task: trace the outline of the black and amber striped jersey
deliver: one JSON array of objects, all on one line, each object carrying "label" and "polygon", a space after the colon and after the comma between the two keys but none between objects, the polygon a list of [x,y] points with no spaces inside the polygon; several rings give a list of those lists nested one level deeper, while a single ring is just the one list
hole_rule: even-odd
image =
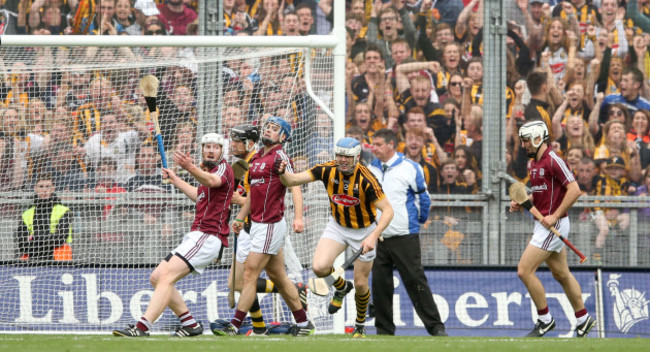
[{"label": "black and amber striped jersey", "polygon": [[386,198],[381,186],[376,178],[368,168],[359,163],[351,175],[347,176],[340,172],[335,161],[331,161],[326,163],[317,165],[310,169],[309,171],[313,180],[320,180],[324,185],[328,194],[333,217],[338,224],[345,227],[355,229],[364,228],[370,225],[376,221],[377,212],[374,202]]},{"label": "black and amber striped jersey", "polygon": [[[608,176],[599,176],[596,182],[596,186],[594,189],[594,195],[599,196],[624,196],[629,195],[627,191],[630,184],[627,178],[623,177],[616,179],[612,178]],[[608,210],[596,206],[595,210]]]},{"label": "black and amber striped jersey", "polygon": [[[245,197],[246,197],[250,190],[250,185],[242,180],[235,179],[236,183],[235,185],[236,189],[235,190],[240,196]],[[248,155],[243,158],[243,159],[246,163],[246,165],[249,165],[251,160],[253,157],[257,152],[256,150],[252,150]]]}]

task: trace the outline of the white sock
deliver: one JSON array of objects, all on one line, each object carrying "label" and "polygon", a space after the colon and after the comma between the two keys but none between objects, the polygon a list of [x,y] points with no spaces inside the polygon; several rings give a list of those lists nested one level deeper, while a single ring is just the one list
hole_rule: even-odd
[{"label": "white sock", "polygon": [[550,313],[545,313],[547,314],[540,315],[539,314],[538,319],[542,321],[545,324],[551,323],[552,317]]},{"label": "white sock", "polygon": [[587,314],[586,314],[581,317],[577,318],[577,325],[581,325],[582,324],[588,319],[589,315]]},{"label": "white sock", "polygon": [[300,323],[295,324],[299,327],[305,327],[307,326],[309,321],[308,320]]}]

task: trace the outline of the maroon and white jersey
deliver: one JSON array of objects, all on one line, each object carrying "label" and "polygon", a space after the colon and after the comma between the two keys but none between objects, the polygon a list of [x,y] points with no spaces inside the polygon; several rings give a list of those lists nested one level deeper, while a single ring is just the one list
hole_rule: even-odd
[{"label": "maroon and white jersey", "polygon": [[227,238],[230,232],[229,227],[230,207],[234,186],[234,176],[231,166],[226,163],[225,159],[221,159],[223,160],[214,168],[209,172],[221,178],[222,186],[217,188],[209,188],[203,185],[199,185],[197,192],[196,212],[194,221],[191,228],[192,231],[200,231],[204,233],[217,236],[221,239],[224,246],[228,246]]},{"label": "maroon and white jersey", "polygon": [[245,178],[247,184],[245,188],[250,189],[249,195],[251,198],[251,220],[260,223],[275,223],[281,220],[284,216],[286,187],[281,182],[279,176],[273,170],[274,162],[279,159],[287,161],[286,172],[293,173],[293,164],[282,148],[282,145],[278,145],[265,154],[263,149],[257,152],[250,161],[249,165],[249,169]]},{"label": "maroon and white jersey", "polygon": [[[576,181],[573,174],[563,159],[558,156],[549,145],[538,162],[531,158],[528,165],[531,187],[533,191],[533,204],[539,210],[542,215],[546,216],[554,213],[561,203],[566,193],[566,186],[571,182]],[[561,216],[566,216],[566,213]]]}]

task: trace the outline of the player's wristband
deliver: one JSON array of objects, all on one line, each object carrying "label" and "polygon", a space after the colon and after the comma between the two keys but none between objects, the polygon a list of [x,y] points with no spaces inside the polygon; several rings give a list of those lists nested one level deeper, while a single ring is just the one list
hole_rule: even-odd
[{"label": "player's wristband", "polygon": [[244,220],[239,219],[235,219],[235,221],[242,222],[243,224]]}]

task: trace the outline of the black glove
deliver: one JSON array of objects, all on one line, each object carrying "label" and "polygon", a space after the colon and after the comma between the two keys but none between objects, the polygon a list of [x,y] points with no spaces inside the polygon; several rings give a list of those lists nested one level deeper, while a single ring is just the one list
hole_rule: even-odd
[{"label": "black glove", "polygon": [[283,169],[282,172],[279,171],[281,167],[281,165],[283,161],[282,159],[276,159],[273,165],[273,170],[276,174],[280,175],[284,174],[284,173],[286,169],[286,165]]}]

